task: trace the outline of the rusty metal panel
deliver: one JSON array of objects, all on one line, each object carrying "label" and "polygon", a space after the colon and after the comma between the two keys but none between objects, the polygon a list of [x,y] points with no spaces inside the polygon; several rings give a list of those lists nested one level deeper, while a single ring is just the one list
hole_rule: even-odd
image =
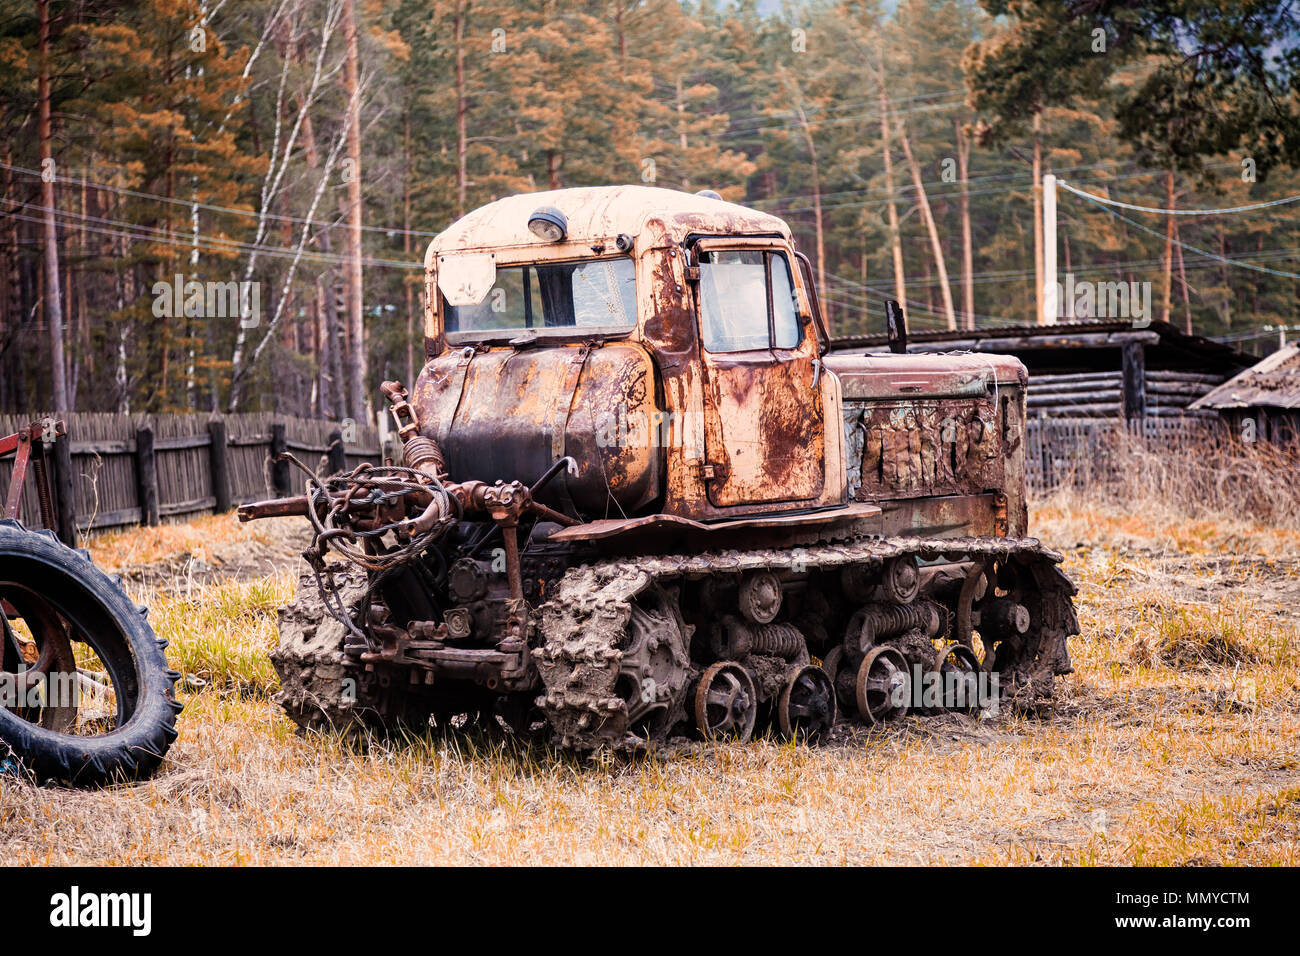
[{"label": "rusty metal panel", "polygon": [[705,367],[709,382],[705,394],[706,468],[713,468],[714,480],[708,485],[711,503],[722,506],[769,501],[797,501],[818,498],[824,485],[825,431],[821,393],[814,385],[814,356],[797,353],[775,362],[770,351],[721,357],[705,355]]},{"label": "rusty metal panel", "polygon": [[687,529],[708,536],[741,529],[776,530],[794,527],[803,528],[814,528],[825,525],[874,518],[882,514],[880,506],[862,502],[852,502],[846,505],[812,513],[759,516],[709,523],[704,523],[673,515],[657,514],[638,518],[597,520],[576,525],[554,533],[547,539],[552,542],[600,540],[656,528]]},{"label": "rusty metal panel", "polygon": [[862,416],[850,427],[862,433],[861,481],[855,496],[860,500],[978,493],[1002,488],[1004,477],[1004,458],[996,406],[990,398],[964,400],[921,400],[846,404],[846,408],[859,408]]},{"label": "rusty metal panel", "polygon": [[[825,406],[819,383],[823,376],[816,336],[810,322],[799,322],[799,344],[793,348],[770,348],[714,354],[701,345],[700,352],[706,380],[704,413],[706,458],[700,467],[708,479],[708,499],[717,508],[769,502],[807,502],[820,498],[826,483],[826,439]],[[789,244],[773,239],[735,238],[702,240],[695,245],[696,253],[734,251],[776,253],[786,260],[799,317],[812,315]],[[704,317],[697,287],[696,318],[702,324]],[[768,325],[773,324],[768,306]]]},{"label": "rusty metal panel", "polygon": [[1024,364],[1012,356],[959,354],[949,355],[919,354],[864,354],[832,353],[825,358],[827,367],[840,378],[846,398],[867,400],[903,397],[909,394],[930,397],[972,397],[996,388],[1022,386],[1028,381]]},{"label": "rusty metal panel", "polygon": [[541,349],[485,348],[448,352],[430,362],[417,380],[415,395],[423,434],[441,445],[451,478],[535,482],[556,459],[571,454],[578,463],[578,476],[561,475],[551,482],[542,500],[561,506],[565,495],[589,515],[635,508],[660,495],[664,415],[656,402],[653,364],[644,350],[632,343],[611,343],[596,347],[577,345]]}]

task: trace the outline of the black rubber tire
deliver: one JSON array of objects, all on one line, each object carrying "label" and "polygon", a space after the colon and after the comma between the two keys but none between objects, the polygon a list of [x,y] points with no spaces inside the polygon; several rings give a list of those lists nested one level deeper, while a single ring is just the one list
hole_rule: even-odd
[{"label": "black rubber tire", "polygon": [[12,712],[0,708],[0,738],[39,781],[91,786],[145,778],[155,772],[176,735],[176,719],[183,707],[175,698],[174,684],[180,675],[169,669],[164,653],[166,642],[157,638],[146,620],[147,609],[134,604],[117,582],[94,565],[87,552],[64,547],[51,532],[29,530],[13,519],[0,520],[0,579],[27,584],[37,591],[98,654],[112,678],[115,691],[128,710],[126,720],[100,736],[80,736],[55,732],[24,721]]}]

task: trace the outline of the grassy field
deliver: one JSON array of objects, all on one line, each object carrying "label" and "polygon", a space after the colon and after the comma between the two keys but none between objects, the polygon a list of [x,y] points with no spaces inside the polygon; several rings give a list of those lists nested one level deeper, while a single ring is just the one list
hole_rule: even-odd
[{"label": "grassy field", "polygon": [[1042,504],[1031,519],[1034,532],[1067,554],[1066,570],[1078,584],[1082,636],[1071,643],[1076,672],[1065,680],[1052,718],[907,717],[825,748],[800,748],[764,740],[741,746],[683,746],[652,757],[598,764],[476,737],[434,735],[386,743],[360,756],[328,738],[299,739],[270,699],[276,677],[265,655],[274,640],[275,609],[295,588],[299,525],[288,520],[242,528],[230,516],[103,537],[90,544],[98,563],[124,572],[133,595],[146,602],[176,668],[186,673],[181,735],[156,779],[97,793],[41,788],[0,776],[0,858],[9,864],[554,863],[941,863],[1300,864],[1300,535],[1239,520],[1190,520],[1152,507],[1121,509],[1063,498]]}]

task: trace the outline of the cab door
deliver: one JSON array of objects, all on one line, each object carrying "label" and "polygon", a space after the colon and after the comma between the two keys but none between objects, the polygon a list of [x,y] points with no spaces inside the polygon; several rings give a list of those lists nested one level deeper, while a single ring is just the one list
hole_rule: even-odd
[{"label": "cab door", "polygon": [[789,249],[775,240],[715,240],[698,240],[692,254],[697,271],[697,309],[704,376],[705,460],[702,464],[710,501],[716,508],[784,502],[795,508],[821,496],[825,481],[825,418],[819,384],[822,370],[809,310],[795,281],[796,265]]}]

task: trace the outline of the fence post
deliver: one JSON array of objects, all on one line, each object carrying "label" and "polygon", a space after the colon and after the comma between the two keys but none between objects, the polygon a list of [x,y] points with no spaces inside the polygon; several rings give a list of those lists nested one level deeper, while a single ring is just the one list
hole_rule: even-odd
[{"label": "fence post", "polygon": [[346,471],[347,467],[345,448],[341,430],[335,429],[328,435],[327,460],[327,466],[329,474],[336,475]]},{"label": "fence post", "polygon": [[289,463],[276,460],[287,451],[286,430],[285,423],[272,423],[271,430],[271,446],[270,450],[271,466],[272,489],[273,493],[279,496],[286,497],[291,494],[289,471]]},{"label": "fence post", "polygon": [[213,418],[208,423],[210,442],[209,451],[211,486],[215,502],[214,509],[217,514],[229,511],[232,506],[232,498],[228,467],[227,442],[227,428],[224,419]]},{"label": "fence post", "polygon": [[1137,422],[1139,429],[1146,413],[1145,362],[1144,347],[1141,342],[1125,341],[1121,348],[1123,412],[1125,420],[1129,423]]},{"label": "fence post", "polygon": [[57,517],[59,539],[65,544],[76,548],[77,542],[75,488],[73,474],[70,437],[65,434],[56,438],[54,449],[54,480],[53,484],[55,512]]},{"label": "fence post", "polygon": [[154,436],[152,427],[147,423],[136,429],[136,467],[139,501],[141,513],[141,524],[145,526],[155,526],[160,523],[155,455],[154,450]]}]

